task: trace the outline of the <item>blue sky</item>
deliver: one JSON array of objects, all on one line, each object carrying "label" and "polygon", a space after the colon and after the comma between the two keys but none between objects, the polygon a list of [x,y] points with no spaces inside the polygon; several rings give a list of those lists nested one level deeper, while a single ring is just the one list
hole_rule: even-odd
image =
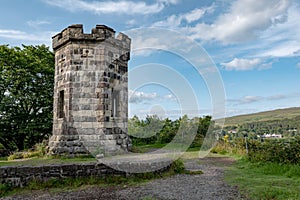
[{"label": "blue sky", "polygon": [[[51,46],[51,37],[69,25],[74,24],[83,24],[85,32],[89,33],[96,24],[104,24],[113,28],[118,32],[132,33],[129,31],[137,28],[144,29],[150,27],[171,30],[183,36],[187,41],[191,40],[203,49],[199,54],[199,59],[209,56],[218,71],[214,73],[220,76],[224,85],[226,116],[290,107],[300,107],[300,100],[300,2],[296,0],[263,0],[259,1],[247,0],[202,0],[158,0],[136,1],[124,0],[120,1],[96,0],[29,0],[25,1],[17,0],[2,0],[0,10],[1,19],[0,24],[0,44],[8,44],[12,46],[44,44]],[[158,78],[150,73],[142,74],[137,69],[149,71],[159,69],[155,74],[160,74],[161,79],[130,88],[130,116],[135,114],[142,117],[148,114],[158,114],[163,117],[175,118],[182,114],[199,115],[211,114],[214,104],[211,92],[206,80],[184,56],[175,54],[171,51],[162,50],[158,49],[152,50],[141,49],[133,52],[129,64],[133,75],[140,75],[140,79],[147,77]],[[157,35],[153,34],[153,38],[134,42],[144,45],[157,46],[163,37],[157,39]],[[177,43],[182,44],[180,40],[170,40],[172,44]],[[129,81],[139,81],[133,78],[129,72]],[[196,97],[196,104],[190,100]],[[184,109],[182,104],[189,104]],[[158,35],[168,32],[161,31]],[[185,49],[189,46],[179,46]]]}]

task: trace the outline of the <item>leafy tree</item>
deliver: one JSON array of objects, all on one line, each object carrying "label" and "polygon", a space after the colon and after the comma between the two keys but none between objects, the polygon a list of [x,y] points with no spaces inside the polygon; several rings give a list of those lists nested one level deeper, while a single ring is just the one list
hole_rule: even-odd
[{"label": "leafy tree", "polygon": [[204,116],[202,119],[201,117],[197,119],[198,123],[198,127],[197,134],[195,136],[193,143],[192,142],[191,147],[200,147],[202,144],[203,140],[205,137],[209,129],[210,124],[213,123],[211,116]]},{"label": "leafy tree", "polygon": [[[185,115],[173,121],[167,118],[165,119],[160,119],[156,116],[146,116],[145,120],[141,120],[136,116],[128,120],[128,131],[132,138],[133,144],[136,145],[152,144],[156,143],[165,144],[170,143],[172,140],[176,143],[181,144],[192,143],[190,147],[201,147],[203,140],[207,133],[211,123],[215,123],[211,120],[211,116],[206,116],[202,118],[197,118],[189,119],[187,115]],[[193,134],[196,133],[196,135]]]},{"label": "leafy tree", "polygon": [[37,46],[33,46],[13,47],[11,48],[7,45],[0,45],[0,69],[1,73],[0,80],[0,142],[6,149],[13,150],[17,149],[21,150],[32,147],[35,143],[39,142],[48,137],[51,132],[52,126],[52,114],[54,71],[54,54],[45,45]]}]

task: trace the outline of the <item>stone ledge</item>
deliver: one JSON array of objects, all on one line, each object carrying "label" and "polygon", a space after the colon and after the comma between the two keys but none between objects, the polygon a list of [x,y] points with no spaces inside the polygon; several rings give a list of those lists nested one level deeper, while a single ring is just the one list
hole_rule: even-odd
[{"label": "stone ledge", "polygon": [[[94,162],[93,163],[75,164],[46,165],[36,166],[8,166],[0,167],[0,184],[9,184],[14,187],[23,187],[27,185],[32,181],[37,181],[44,182],[51,179],[55,178],[59,179],[66,178],[89,177],[96,177],[101,178],[105,177],[111,175],[121,176],[119,175],[128,176],[135,173],[121,171],[110,167],[102,163]],[[169,169],[171,163],[168,165],[166,165],[158,170],[153,171],[153,173],[160,173]],[[148,166],[143,166],[146,167],[153,168],[153,163],[149,163]],[[130,165],[131,169],[134,166]]]}]

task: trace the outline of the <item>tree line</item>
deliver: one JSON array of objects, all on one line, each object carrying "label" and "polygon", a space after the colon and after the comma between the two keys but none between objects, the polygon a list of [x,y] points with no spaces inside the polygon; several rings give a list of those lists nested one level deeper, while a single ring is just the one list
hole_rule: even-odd
[{"label": "tree line", "polygon": [[[164,119],[161,119],[154,115],[155,116],[148,116],[144,119],[140,119],[136,116],[128,120],[128,132],[131,136],[133,145],[141,145],[154,144],[156,143],[161,144],[165,144],[169,143],[174,140],[178,143],[185,142],[189,141],[191,147],[200,147],[207,133],[210,126],[213,122],[211,116],[196,117],[189,119],[187,115],[185,115],[177,119],[173,120],[168,118]],[[182,137],[184,141],[179,141]]]}]

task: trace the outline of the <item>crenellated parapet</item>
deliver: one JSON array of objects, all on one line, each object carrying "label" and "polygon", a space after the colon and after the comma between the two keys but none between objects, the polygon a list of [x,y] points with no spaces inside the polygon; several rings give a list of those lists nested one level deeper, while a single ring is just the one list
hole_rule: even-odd
[{"label": "crenellated parapet", "polygon": [[65,45],[66,43],[76,41],[94,42],[107,40],[119,46],[122,45],[124,49],[128,49],[129,51],[130,47],[131,39],[126,35],[122,33],[119,33],[116,38],[115,35],[115,30],[105,25],[98,25],[97,24],[95,28],[92,28],[91,33],[84,33],[83,30],[83,25],[81,24],[75,24],[69,26],[59,33],[52,37],[52,46],[54,50],[54,51]]}]

